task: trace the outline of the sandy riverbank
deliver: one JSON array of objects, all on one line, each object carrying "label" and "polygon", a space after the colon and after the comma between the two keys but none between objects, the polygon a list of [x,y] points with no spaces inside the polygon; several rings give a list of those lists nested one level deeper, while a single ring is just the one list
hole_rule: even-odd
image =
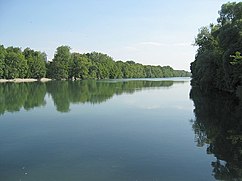
[{"label": "sandy riverbank", "polygon": [[0,83],[11,82],[17,83],[26,82],[34,82],[38,81],[43,82],[51,81],[53,79],[43,78],[39,79],[41,80],[35,79],[21,79],[18,78],[14,79],[0,79]]}]

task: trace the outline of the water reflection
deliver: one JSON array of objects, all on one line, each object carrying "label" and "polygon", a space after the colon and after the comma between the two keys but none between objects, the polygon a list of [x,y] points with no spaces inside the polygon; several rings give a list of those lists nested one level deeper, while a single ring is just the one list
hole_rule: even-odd
[{"label": "water reflection", "polygon": [[37,82],[38,83],[6,83],[0,84],[0,103],[1,101],[0,108],[0,114],[2,114],[6,112],[13,112],[20,111],[21,108],[25,108],[23,109],[28,110],[35,107],[44,106],[46,103],[44,99],[46,92],[46,84]]},{"label": "water reflection", "polygon": [[[171,87],[174,82],[172,81],[159,81],[138,80],[134,81],[53,81],[45,83],[38,82],[30,83],[6,83],[0,84],[0,114],[4,114],[6,112],[13,112],[20,111],[21,107],[27,110],[37,107],[44,106],[46,105],[45,96],[47,94],[51,95],[57,110],[61,112],[66,112],[70,111],[70,104],[81,103],[90,103],[94,104],[101,103],[111,98],[115,95],[120,95],[124,93],[128,93],[131,94],[137,91],[143,90],[145,88]],[[184,83],[181,80],[180,83]]]},{"label": "water reflection", "polygon": [[[213,92],[201,92],[199,89],[193,88],[190,93],[190,97],[193,101],[195,106],[194,112],[196,117],[193,123],[193,127],[195,134],[195,138],[198,146],[202,146],[207,145],[207,154],[213,154],[216,159],[211,164],[213,170],[213,174],[216,180],[235,180],[237,181],[242,180],[242,101],[237,97],[226,94],[216,94]],[[242,98],[242,94],[239,90],[237,94]]]}]

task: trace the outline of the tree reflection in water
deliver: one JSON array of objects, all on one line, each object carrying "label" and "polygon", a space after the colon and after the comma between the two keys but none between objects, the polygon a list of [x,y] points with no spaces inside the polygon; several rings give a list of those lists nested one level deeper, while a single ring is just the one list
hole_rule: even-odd
[{"label": "tree reflection in water", "polygon": [[211,163],[213,170],[213,174],[216,180],[235,180],[237,181],[242,180],[242,98],[242,89],[238,89],[237,93],[237,97],[229,94],[210,92],[203,92],[197,88],[192,88],[190,94],[190,98],[193,100],[195,108],[194,110],[195,116],[195,120],[193,120],[193,127],[195,134],[195,140],[198,146],[202,146],[207,145],[207,154],[212,154],[216,157],[215,161]]},{"label": "tree reflection in water", "polygon": [[[62,112],[70,112],[70,104],[86,103],[97,104],[101,103],[111,98],[115,95],[120,95],[124,93],[128,93],[131,94],[138,91],[148,88],[169,87],[173,85],[173,81],[151,81],[145,80],[113,81],[105,81],[85,80],[83,81],[52,81],[45,83],[38,82],[28,83],[4,83],[0,84],[0,114],[4,114],[6,112],[14,112],[18,111],[22,108],[29,110],[36,107],[44,106],[46,105],[45,96],[46,94],[50,94],[56,107],[57,111]],[[182,81],[179,83],[183,83]]]}]

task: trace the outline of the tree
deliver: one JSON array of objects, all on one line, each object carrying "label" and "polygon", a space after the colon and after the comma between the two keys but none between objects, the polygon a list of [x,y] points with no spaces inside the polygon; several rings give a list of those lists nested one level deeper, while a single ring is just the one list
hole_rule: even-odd
[{"label": "tree", "polygon": [[9,47],[5,49],[4,46],[0,46],[0,78],[12,79],[15,78],[32,78],[39,79],[46,76],[46,77],[59,80],[64,79],[106,79],[129,78],[154,78],[180,76],[186,76],[190,74],[184,70],[184,72],[175,70],[168,66],[159,66],[143,65],[130,60],[125,62],[121,61],[114,61],[114,59],[106,54],[95,52],[85,54],[75,53],[70,53],[70,47],[66,46],[61,46],[57,48],[56,52],[52,61],[47,62],[47,57],[45,53],[27,48],[22,52],[20,48],[16,47]]},{"label": "tree", "polygon": [[28,66],[28,77],[30,78],[34,78],[38,79],[42,78],[46,76],[46,54],[38,51],[31,50],[30,48],[26,48],[23,52],[24,55],[26,60],[27,60]]},{"label": "tree", "polygon": [[225,25],[230,22],[235,21],[242,18],[242,5],[241,1],[240,3],[233,2],[229,2],[225,4],[224,3],[221,7],[221,10],[219,12],[220,17],[217,19],[218,23],[222,24],[220,25]]},{"label": "tree", "polygon": [[96,72],[97,79],[107,79],[111,78],[112,79],[117,78],[121,78],[122,77],[121,73],[120,64],[118,64],[114,61],[112,57],[111,57],[106,54],[95,52],[91,52],[93,53],[87,54],[87,56],[88,58],[97,69]]},{"label": "tree", "polygon": [[69,77],[69,67],[71,63],[71,58],[70,47],[68,46],[62,46],[58,47],[55,54],[53,59],[53,63],[51,64],[51,68],[53,72],[51,76],[52,76],[52,78],[60,80],[61,79],[68,79]]},{"label": "tree", "polygon": [[21,49],[19,48],[8,47],[6,50],[7,52],[5,59],[5,63],[4,61],[5,66],[4,73],[4,77],[8,79],[19,78],[25,78],[27,75],[28,67],[27,62],[21,51]]},{"label": "tree", "polygon": [[5,61],[6,51],[3,45],[1,45],[0,48],[0,78],[5,78],[3,77],[4,75]]},{"label": "tree", "polygon": [[210,26],[201,28],[195,40],[195,43],[198,47],[197,53],[195,59],[195,61],[191,63],[192,81],[192,85],[198,85],[202,88],[217,89],[231,92],[235,92],[238,86],[242,84],[241,79],[241,74],[237,72],[241,72],[241,65],[230,63],[233,61],[232,59],[236,52],[242,52],[242,2],[238,3],[234,2],[232,3],[228,2],[230,3],[223,4],[219,13],[218,24],[216,25],[211,24]]},{"label": "tree", "polygon": [[71,64],[69,73],[70,77],[74,77],[76,79],[78,78],[85,79],[89,78],[89,69],[88,71],[90,64],[88,61],[87,57],[84,55],[82,55],[78,53],[73,53],[71,57]]}]

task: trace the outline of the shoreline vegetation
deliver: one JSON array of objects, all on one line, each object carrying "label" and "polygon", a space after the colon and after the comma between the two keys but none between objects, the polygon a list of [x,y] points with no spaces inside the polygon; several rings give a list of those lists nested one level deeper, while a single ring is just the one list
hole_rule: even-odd
[{"label": "shoreline vegetation", "polygon": [[33,50],[29,48],[25,48],[23,51],[18,47],[8,47],[6,48],[2,45],[0,45],[0,76],[1,82],[19,82],[21,81],[28,82],[40,80],[44,78],[55,80],[86,80],[93,79],[95,80],[106,79],[151,78],[180,77],[190,77],[191,73],[184,70],[175,70],[169,66],[142,65],[131,60],[127,61],[115,60],[113,58],[106,54],[95,52],[81,54],[76,52],[70,52],[71,48],[68,46],[61,46],[57,47],[54,57],[51,61],[47,61],[47,55],[43,52]]},{"label": "shoreline vegetation", "polygon": [[242,90],[242,22],[242,2],[229,2],[222,5],[219,12],[219,16],[217,20],[217,24],[211,24],[208,26],[201,28],[195,40],[195,45],[198,46],[197,53],[194,62],[192,62],[190,67],[192,75],[191,85],[198,87],[202,90],[210,91],[210,90],[218,92],[219,91],[232,93],[236,93],[238,90]]}]

